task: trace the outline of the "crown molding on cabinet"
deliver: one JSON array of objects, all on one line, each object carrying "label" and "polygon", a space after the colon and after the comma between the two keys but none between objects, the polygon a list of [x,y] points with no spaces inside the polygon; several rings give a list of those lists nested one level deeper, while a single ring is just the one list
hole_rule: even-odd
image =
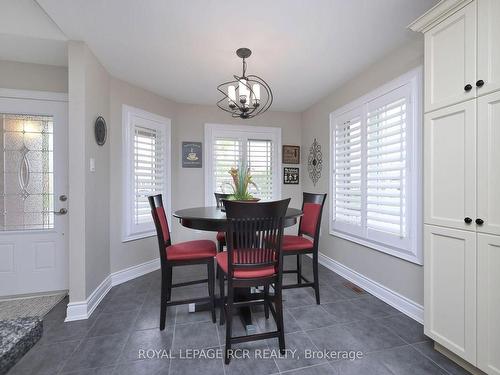
[{"label": "crown molding on cabinet", "polygon": [[407,27],[413,31],[420,32],[424,33],[448,17],[456,11],[472,2],[474,0],[442,0],[437,4],[421,16],[411,23],[411,24]]}]

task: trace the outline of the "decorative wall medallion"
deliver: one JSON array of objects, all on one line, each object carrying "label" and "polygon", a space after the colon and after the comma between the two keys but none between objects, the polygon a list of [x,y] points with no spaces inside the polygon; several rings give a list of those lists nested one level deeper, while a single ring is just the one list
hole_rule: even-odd
[{"label": "decorative wall medallion", "polygon": [[96,120],[94,126],[94,128],[96,143],[100,146],[104,145],[106,141],[107,137],[107,128],[106,123],[103,117],[99,116]]},{"label": "decorative wall medallion", "polygon": [[321,145],[317,142],[316,138],[315,138],[309,150],[308,169],[309,175],[315,187],[321,176],[322,164],[322,156]]}]

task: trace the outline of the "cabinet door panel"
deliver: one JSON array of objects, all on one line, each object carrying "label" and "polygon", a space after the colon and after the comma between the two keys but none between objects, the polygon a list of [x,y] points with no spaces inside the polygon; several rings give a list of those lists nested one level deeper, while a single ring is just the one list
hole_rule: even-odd
[{"label": "cabinet door panel", "polygon": [[478,63],[477,70],[477,80],[484,80],[484,85],[476,90],[478,95],[484,95],[500,89],[500,21],[500,1],[496,0],[478,0],[478,52],[477,59]]},{"label": "cabinet door panel", "polygon": [[500,375],[500,295],[499,291],[500,287],[500,237],[490,235],[478,234],[478,291],[477,296],[478,310],[477,314],[478,324],[477,340],[478,344],[477,351],[478,358],[477,359],[479,368],[489,374],[495,374]]},{"label": "cabinet door panel", "polygon": [[[430,111],[470,99],[475,97],[476,89],[476,3],[471,3],[425,33],[425,112]],[[471,84],[473,88],[469,91],[464,90],[465,84]]]},{"label": "cabinet door panel", "polygon": [[493,234],[500,235],[500,92],[496,92],[486,96],[480,97],[478,101],[478,142],[477,187],[477,216],[484,220],[484,224],[476,227],[478,231]]},{"label": "cabinet door panel", "polygon": [[463,221],[465,217],[476,219],[476,101],[475,99],[426,114],[424,122],[424,223],[470,230],[475,230],[475,223],[468,224]]},{"label": "cabinet door panel", "polygon": [[424,326],[425,334],[454,353],[471,363],[476,364],[476,234],[472,232],[425,225],[424,230],[425,253],[424,258],[425,306],[425,322]]}]

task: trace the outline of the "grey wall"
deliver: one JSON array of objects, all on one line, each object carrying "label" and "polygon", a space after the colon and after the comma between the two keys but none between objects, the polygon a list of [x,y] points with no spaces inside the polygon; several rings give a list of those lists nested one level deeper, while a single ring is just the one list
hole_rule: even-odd
[{"label": "grey wall", "polygon": [[86,240],[85,229],[86,219],[85,188],[86,166],[85,143],[85,51],[83,43],[70,42],[68,46],[68,130],[68,179],[69,185],[68,194],[69,198],[68,205],[69,213],[68,218],[69,286],[69,296],[70,302],[84,301],[87,297],[85,279],[85,252]]},{"label": "grey wall", "polygon": [[[252,119],[246,120],[239,120],[233,119],[227,114],[214,106],[208,106],[184,104],[179,104],[177,108],[177,116],[173,122],[172,161],[172,195],[176,198],[172,202],[172,210],[189,207],[204,206],[205,200],[204,169],[181,168],[181,141],[200,141],[204,143],[204,124],[207,123],[278,127],[282,129],[282,144],[301,145],[301,118],[299,113],[281,112],[271,111]],[[184,240],[205,237],[213,239],[215,234],[200,233],[181,227],[178,222],[173,221],[173,240]],[[282,185],[282,197],[292,197],[290,205],[294,207],[300,207],[302,190],[300,185]],[[282,169],[276,173],[282,174]]]},{"label": "grey wall", "polygon": [[[85,95],[85,135],[86,177],[85,181],[86,213],[85,233],[86,237],[86,293],[88,297],[94,290],[109,274],[110,267],[109,236],[110,223],[109,218],[110,153],[110,147],[109,142],[102,146],[96,144],[94,132],[94,124],[97,117],[102,115],[105,119],[109,119],[109,84],[110,78],[107,72],[90,50],[86,47],[86,71],[85,80],[86,84]],[[95,172],[90,172],[89,165],[89,158],[95,158]]]},{"label": "grey wall", "polygon": [[[345,84],[307,110],[302,115],[302,160],[303,170],[307,169],[307,151],[315,137],[322,146],[323,156],[323,174],[315,188],[309,178],[302,178],[304,191],[317,192],[329,192],[330,167],[329,162],[329,114],[344,105],[423,63],[423,40],[418,40],[392,52],[383,59],[362,72],[354,79]],[[423,304],[423,267],[334,236],[329,234],[329,196],[323,214],[320,245],[320,250],[327,256],[402,295],[419,304]]]},{"label": "grey wall", "polygon": [[[68,47],[69,65],[69,191],[69,254],[70,302],[84,301],[109,274],[110,267],[109,232],[109,144],[102,147],[97,146],[94,139],[93,126],[95,119],[99,114],[109,119],[109,75],[85,44],[80,42],[70,42]],[[90,172],[88,164],[91,157],[96,160],[96,172]]]},{"label": "grey wall", "polygon": [[[157,241],[154,237],[126,242],[122,242],[121,235],[122,205],[122,167],[122,105],[126,104],[172,119],[172,157],[171,162],[172,184],[172,210],[204,205],[204,169],[181,168],[181,141],[204,141],[204,123],[238,124],[282,127],[282,143],[300,145],[301,139],[300,113],[269,112],[258,118],[247,121],[233,120],[214,106],[207,106],[179,104],[117,79],[112,78],[110,88],[110,113],[109,130],[111,154],[110,207],[110,243],[111,273],[152,260],[158,257]],[[194,231],[181,227],[175,219],[169,218],[174,242],[202,238],[214,239],[215,233]],[[282,186],[283,197],[292,197],[292,205],[299,206],[301,201],[301,185],[289,186]]]},{"label": "grey wall", "polygon": [[45,65],[8,61],[0,60],[0,88],[4,88],[24,90],[33,90],[68,93],[68,69],[64,67],[51,66]]},{"label": "grey wall", "polygon": [[[204,141],[204,123],[239,124],[282,127],[282,144],[301,145],[301,117],[299,113],[270,112],[250,121],[233,120],[215,107],[179,104],[120,80],[110,77],[84,44],[71,41],[69,50],[70,62],[70,129],[77,139],[70,139],[70,153],[78,171],[70,172],[71,185],[76,189],[71,200],[72,212],[80,212],[84,215],[70,215],[70,226],[73,230],[71,238],[70,273],[72,281],[72,302],[84,299],[111,273],[152,260],[159,256],[155,236],[122,243],[122,167],[122,104],[129,105],[172,119],[172,183],[172,210],[204,205],[204,169],[186,169],[181,167],[180,154],[182,141]],[[174,242],[199,238],[214,238],[216,233],[188,231],[170,217]],[[92,125],[99,113],[108,119],[108,141],[104,147],[96,146],[93,136]],[[301,185],[282,186],[283,197],[292,197],[292,206],[301,206]],[[96,158],[96,172],[90,173],[88,164],[91,157]],[[81,289],[81,283],[76,280],[84,280],[85,292],[73,292]],[[75,181],[83,181],[78,186]],[[83,195],[85,199],[75,198]],[[83,228],[85,235],[80,234]]]},{"label": "grey wall", "polygon": [[122,105],[124,104],[139,108],[172,119],[172,126],[175,126],[174,120],[176,108],[176,104],[169,100],[112,77],[110,87],[110,115],[108,123],[111,171],[109,188],[110,208],[110,246],[111,272],[117,271],[158,258],[158,250],[156,238],[152,237],[123,243],[121,238],[122,226],[123,191],[122,186],[123,177],[122,172],[123,165],[122,144]]},{"label": "grey wall", "polygon": [[[302,113],[269,112],[255,119],[244,121],[233,120],[215,107],[183,104],[179,104],[127,83],[111,77],[83,43],[69,42],[69,71],[65,68],[4,61],[0,61],[0,87],[18,89],[69,92],[69,159],[70,167],[69,176],[71,185],[69,207],[72,213],[79,212],[70,216],[70,288],[72,301],[82,301],[111,273],[155,259],[158,255],[155,237],[122,243],[121,239],[122,201],[122,105],[126,104],[170,118],[172,122],[172,193],[175,198],[172,202],[172,210],[204,204],[204,169],[183,169],[180,162],[181,141],[204,141],[204,123],[238,124],[282,127],[282,143],[302,145],[301,185],[282,186],[282,197],[292,197],[291,206],[300,207],[302,191],[328,192],[329,176],[329,113],[407,71],[423,63],[423,43],[419,41],[396,50]],[[423,271],[422,267],[330,235],[328,225],[329,210],[325,208],[321,238],[321,250],[326,255],[418,303],[423,304]],[[321,142],[324,158],[323,175],[317,186],[313,186],[307,175],[307,153],[314,136]],[[93,137],[93,122],[98,115],[104,115],[108,124],[108,141],[104,147],[97,146]],[[197,232],[183,228],[175,220],[171,220],[174,241],[215,237],[212,233]],[[96,158],[96,173],[89,172],[88,164],[90,156]]]}]

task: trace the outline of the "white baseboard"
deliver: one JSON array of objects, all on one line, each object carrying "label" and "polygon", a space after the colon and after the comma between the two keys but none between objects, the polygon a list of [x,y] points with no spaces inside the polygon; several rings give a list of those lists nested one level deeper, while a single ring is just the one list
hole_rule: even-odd
[{"label": "white baseboard", "polygon": [[[328,268],[367,291],[418,322],[423,323],[423,306],[407,298],[383,285],[320,253],[319,258],[319,263]],[[100,302],[112,287],[154,271],[160,268],[160,263],[159,258],[134,266],[115,272],[108,276],[94,291],[85,301],[77,302],[72,302],[68,304],[66,321],[88,319]]]},{"label": "white baseboard", "polygon": [[91,294],[85,301],[73,302],[68,303],[67,308],[67,314],[65,322],[88,319],[97,306],[111,289],[112,287],[154,271],[160,268],[160,262],[158,257],[156,259],[134,266],[121,270],[115,272],[107,276],[102,282]]},{"label": "white baseboard", "polygon": [[66,317],[65,322],[73,321],[78,320],[88,319],[92,313],[111,288],[112,286],[111,281],[111,277],[107,276],[95,290],[91,294],[85,301],[73,302],[68,303]]},{"label": "white baseboard", "polygon": [[115,272],[111,274],[111,278],[112,286],[115,286],[141,276],[159,269],[160,267],[160,260],[161,259],[157,258],[150,261],[137,265],[121,270]]},{"label": "white baseboard", "polygon": [[423,306],[409,299],[381,284],[344,265],[337,261],[332,259],[321,253],[319,253],[319,263],[360,287],[413,319],[423,324],[424,310]]}]

